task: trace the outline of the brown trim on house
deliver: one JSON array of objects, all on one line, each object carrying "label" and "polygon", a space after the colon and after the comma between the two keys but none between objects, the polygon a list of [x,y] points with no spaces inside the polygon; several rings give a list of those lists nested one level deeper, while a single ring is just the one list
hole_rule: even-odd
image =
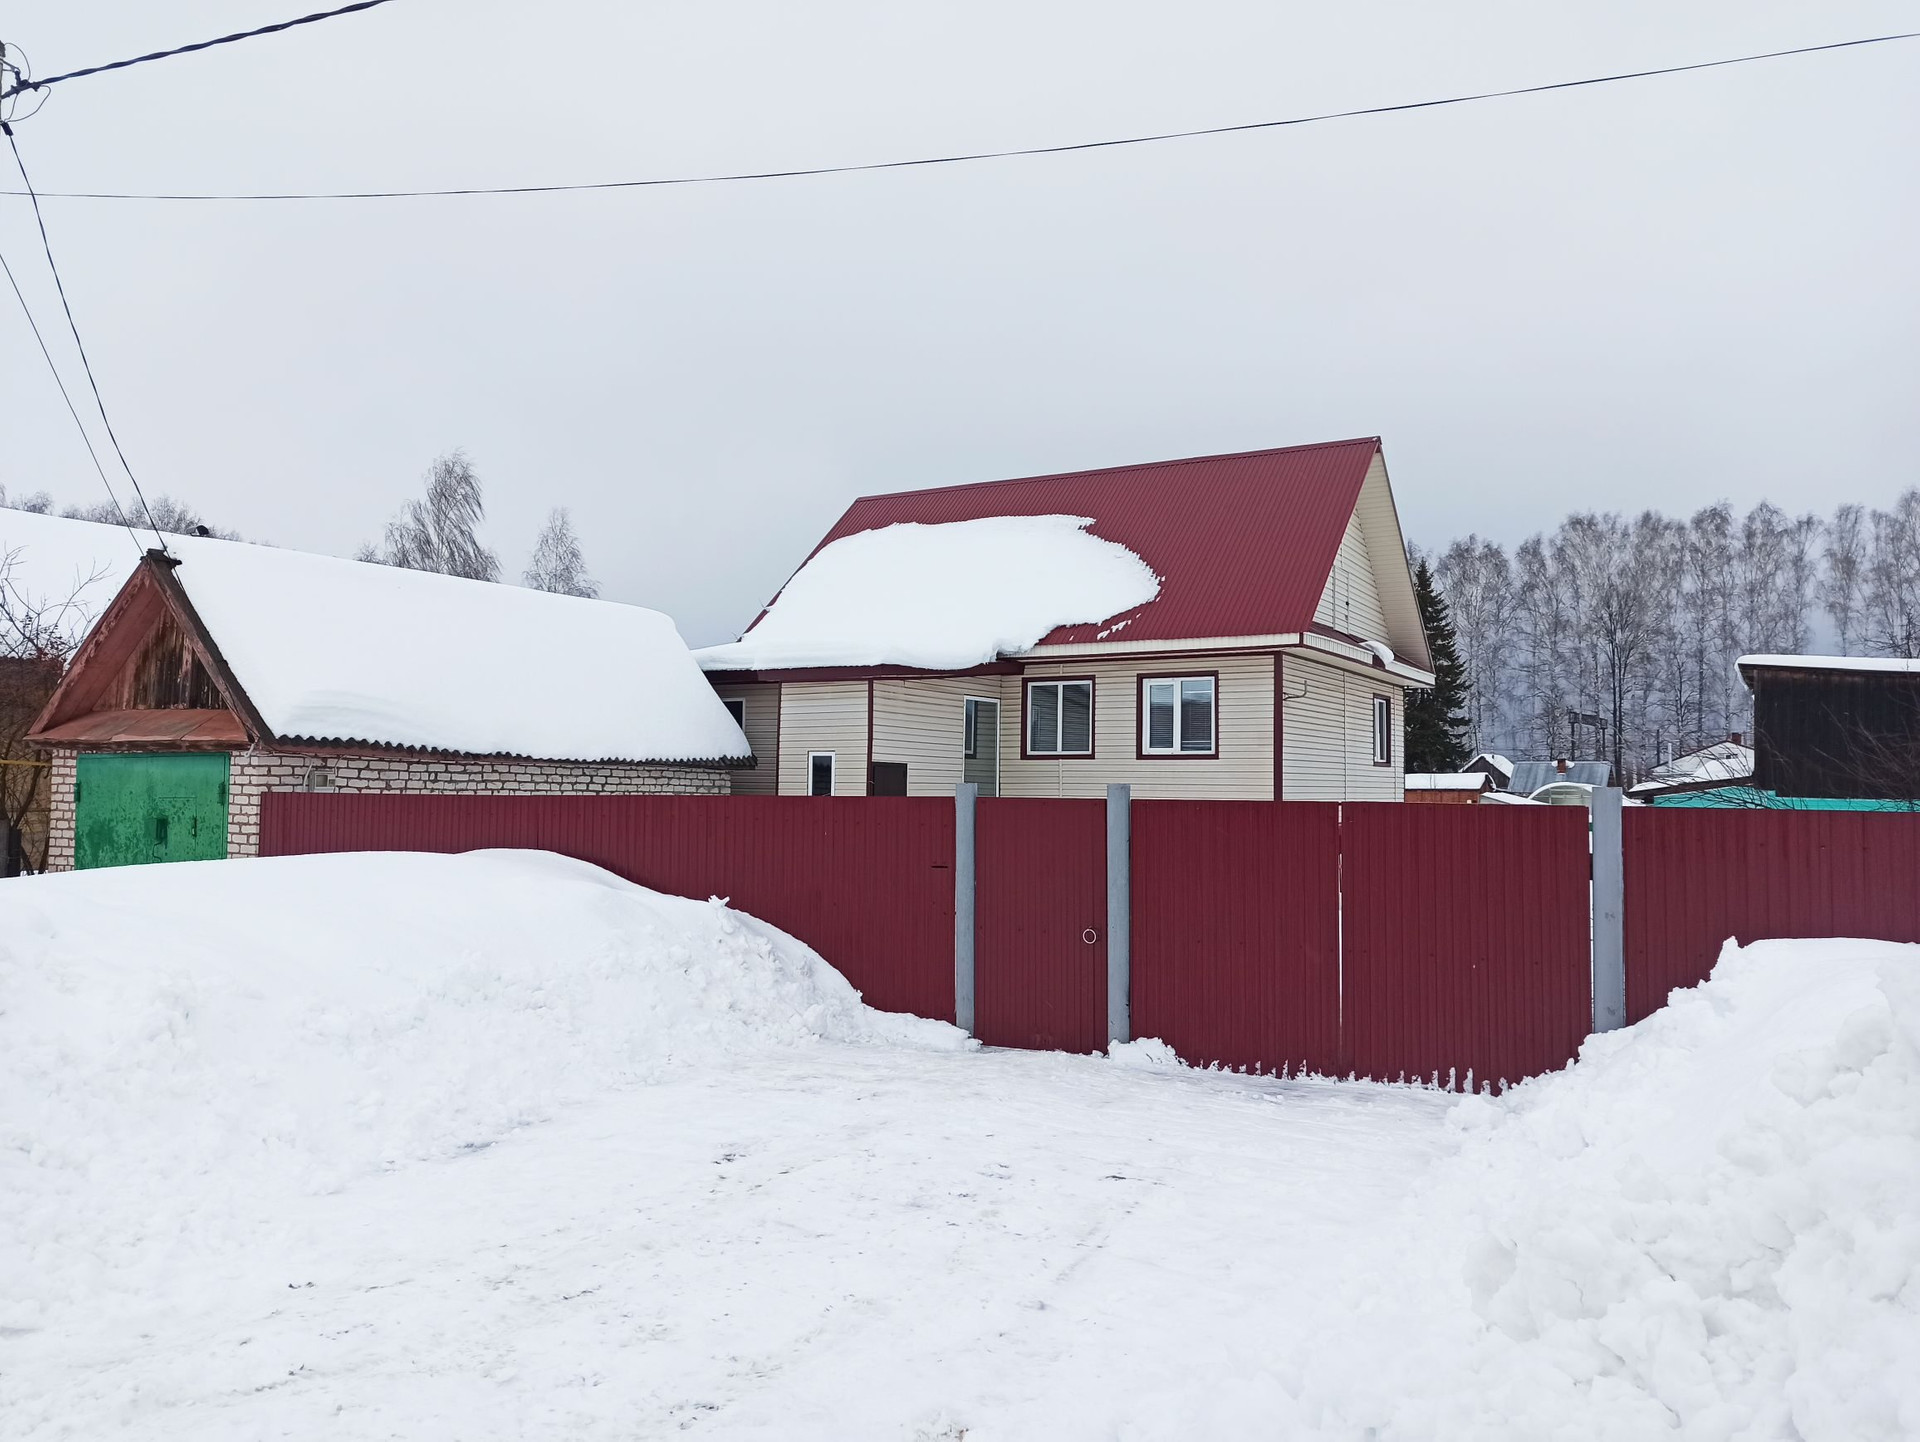
[{"label": "brown trim on house", "polygon": [[1284,656],[1276,651],[1273,658],[1274,669],[1273,682],[1273,763],[1272,794],[1275,801],[1284,800],[1284,703],[1286,699]]},{"label": "brown trim on house", "polygon": [[716,670],[704,672],[712,686],[790,682],[817,682],[886,679],[937,679],[983,675],[1006,675],[1019,674],[1021,667],[1015,661],[997,661],[958,670],[942,670],[889,665],[767,669],[763,670]]},{"label": "brown trim on house", "polygon": [[[1045,761],[1080,761],[1096,759],[1098,749],[1097,679],[1093,674],[1082,675],[1062,674],[1060,675],[1022,676],[1020,704],[1020,737],[1021,759]],[[1028,718],[1028,692],[1034,684],[1085,682],[1089,687],[1089,733],[1090,749],[1086,752],[1029,753],[1028,748],[1029,735]]]},{"label": "brown trim on house", "polygon": [[[1386,722],[1381,735],[1377,736],[1370,735],[1371,764],[1376,767],[1391,768],[1393,764],[1392,697],[1385,693],[1375,692],[1372,697],[1374,705],[1370,713],[1370,733],[1374,732],[1378,719],[1378,708],[1383,702],[1387,709]],[[1379,758],[1377,747],[1372,744],[1375,739],[1384,740],[1386,753],[1385,760]]]},{"label": "brown trim on house", "polygon": [[[1222,690],[1219,671],[1195,669],[1181,672],[1142,672],[1135,675],[1135,727],[1136,759],[1146,761],[1209,761],[1222,759],[1220,712]],[[1172,681],[1209,678],[1213,683],[1213,748],[1207,752],[1150,752],[1145,749],[1145,688],[1149,681]],[[1178,699],[1176,695],[1176,733],[1178,728]]]}]

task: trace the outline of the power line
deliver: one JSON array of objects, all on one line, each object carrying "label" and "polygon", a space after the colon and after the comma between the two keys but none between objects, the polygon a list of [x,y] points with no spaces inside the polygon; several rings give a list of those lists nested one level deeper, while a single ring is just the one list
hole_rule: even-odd
[{"label": "power line", "polygon": [[6,275],[77,428],[116,513],[138,551],[144,551],[107,477],[88,432],[78,413],[25,297],[4,255],[0,252],[0,269]]},{"label": "power line", "polygon": [[[53,255],[38,200],[20,154],[12,126],[0,120],[0,133],[4,134],[11,149],[28,195],[30,199],[46,257],[63,310],[92,391],[101,420],[122,468],[129,480],[146,518],[148,528],[153,530],[161,551],[167,550],[167,544],[154,521],[153,515],[138,481],[126,459],[110,421],[64,289]],[[122,519],[125,524],[125,511],[121,510]]]},{"label": "power line", "polygon": [[343,15],[373,9],[389,0],[358,0],[351,4],[246,31],[233,33],[208,40],[78,70],[37,80],[22,80],[10,89],[0,93],[0,101],[23,91],[40,90],[65,81],[91,76],[283,31]]},{"label": "power line", "polygon": [[374,200],[541,194],[705,185],[801,178],[918,168],[1119,148],[1230,134],[1294,127],[1339,120],[1423,110],[1666,76],[1762,61],[1920,38],[1920,30],[1572,80],[1286,118],[1097,140],[896,160],[759,171],[591,182],[431,189],[330,192],[213,193],[47,192],[49,198],[70,199],[212,202]]}]

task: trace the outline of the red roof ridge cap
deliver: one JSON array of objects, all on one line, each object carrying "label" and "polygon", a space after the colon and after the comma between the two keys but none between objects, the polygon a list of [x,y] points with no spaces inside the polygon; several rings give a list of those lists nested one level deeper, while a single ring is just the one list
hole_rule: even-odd
[{"label": "red roof ridge cap", "polygon": [[855,498],[854,503],[917,496],[952,493],[1043,481],[1074,479],[1149,469],[1247,459],[1305,451],[1330,450],[1363,445],[1380,448],[1382,437],[1370,436],[1331,441],[1145,462],[1137,462],[1082,470],[1040,474],[862,495]]}]

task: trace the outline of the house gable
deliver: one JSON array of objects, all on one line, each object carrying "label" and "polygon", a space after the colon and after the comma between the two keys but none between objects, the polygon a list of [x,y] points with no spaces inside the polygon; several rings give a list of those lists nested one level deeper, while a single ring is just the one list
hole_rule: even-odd
[{"label": "house gable", "polygon": [[1422,670],[1431,670],[1430,656],[1383,456],[1376,451],[1357,496],[1315,612],[1314,622],[1345,634],[1386,643],[1399,659]]},{"label": "house gable", "polygon": [[171,560],[149,553],[88,636],[35,725],[31,739],[48,746],[112,746],[237,747],[263,737],[252,707],[171,578]]}]

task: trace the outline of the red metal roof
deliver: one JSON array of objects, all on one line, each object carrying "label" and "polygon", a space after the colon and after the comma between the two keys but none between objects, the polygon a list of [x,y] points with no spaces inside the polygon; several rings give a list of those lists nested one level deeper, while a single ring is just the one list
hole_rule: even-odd
[{"label": "red metal roof", "polygon": [[[815,549],[846,536],[901,522],[937,523],[1005,516],[1065,514],[1093,517],[1092,533],[1134,550],[1162,579],[1161,593],[1109,639],[1170,640],[1298,632],[1309,627],[1370,464],[1380,448],[1378,437],[906,492],[859,498]],[[1042,644],[1084,643],[1116,628],[1119,617],[1102,624],[1058,628]]]}]

